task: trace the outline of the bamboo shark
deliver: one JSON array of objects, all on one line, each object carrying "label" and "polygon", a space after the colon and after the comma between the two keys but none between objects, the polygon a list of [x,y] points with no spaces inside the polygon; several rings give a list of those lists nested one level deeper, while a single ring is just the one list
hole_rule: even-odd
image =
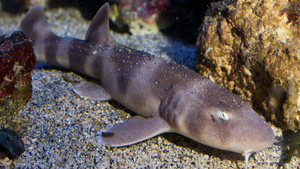
[{"label": "bamboo shark", "polygon": [[40,6],[34,6],[26,15],[20,25],[19,29],[27,34],[31,39],[33,43],[38,62],[45,63],[72,69],[97,79],[97,83],[83,82],[74,88],[75,92],[81,96],[91,99],[105,101],[113,99],[119,102],[129,109],[138,114],[125,122],[101,131],[97,140],[99,144],[117,147],[134,144],[166,132],[175,132],[190,138],[200,143],[220,149],[242,154],[245,158],[247,167],[248,159],[251,153],[262,150],[274,143],[274,133],[270,127],[251,107],[248,102],[201,76],[194,71],[172,61],[167,61],[145,52],[135,50],[117,43],[111,36],[109,30],[109,6],[107,2],[99,10],[93,19],[88,29],[84,40],[58,37],[52,32],[47,22],[45,14]]}]

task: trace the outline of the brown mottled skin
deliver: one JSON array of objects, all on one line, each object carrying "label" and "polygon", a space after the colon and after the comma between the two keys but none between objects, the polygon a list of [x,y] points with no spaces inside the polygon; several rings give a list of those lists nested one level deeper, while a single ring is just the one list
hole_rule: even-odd
[{"label": "brown mottled skin", "polygon": [[75,92],[84,97],[99,100],[116,100],[139,115],[133,117],[122,124],[103,130],[98,139],[98,143],[115,147],[130,145],[150,138],[165,132],[175,132],[186,136],[206,145],[243,154],[247,158],[253,152],[260,151],[274,143],[274,135],[272,129],[260,116],[256,114],[246,101],[201,76],[192,70],[173,62],[157,58],[148,53],[135,50],[119,44],[113,40],[109,32],[108,18],[109,14],[107,2],[98,11],[90,25],[85,40],[80,40],[72,38],[63,38],[55,36],[51,31],[47,23],[46,18],[40,6],[33,7],[24,18],[19,28],[29,35],[34,44],[38,60],[40,62],[66,67],[88,75],[99,80],[97,84],[85,81],[75,88]]}]

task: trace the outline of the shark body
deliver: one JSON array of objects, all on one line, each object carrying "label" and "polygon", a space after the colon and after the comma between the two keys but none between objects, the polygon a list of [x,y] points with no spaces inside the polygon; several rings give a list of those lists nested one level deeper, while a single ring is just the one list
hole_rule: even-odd
[{"label": "shark body", "polygon": [[150,138],[165,132],[176,132],[203,144],[220,149],[239,153],[245,156],[247,166],[248,158],[251,153],[262,150],[274,143],[274,134],[270,127],[251,107],[248,102],[201,76],[192,70],[173,62],[157,58],[148,53],[132,49],[115,42],[109,33],[109,6],[107,2],[99,10],[92,21],[87,32],[85,40],[81,40],[73,38],[62,38],[53,34],[47,22],[45,14],[40,6],[33,7],[26,15],[22,21],[19,29],[27,34],[32,39],[38,62],[45,63],[72,69],[97,79],[97,83],[83,82],[75,87],[74,91],[81,96],[96,100],[106,101],[112,99],[119,102],[132,111],[138,114],[125,122],[107,129],[102,130],[97,140],[100,144],[114,147],[127,146]]}]

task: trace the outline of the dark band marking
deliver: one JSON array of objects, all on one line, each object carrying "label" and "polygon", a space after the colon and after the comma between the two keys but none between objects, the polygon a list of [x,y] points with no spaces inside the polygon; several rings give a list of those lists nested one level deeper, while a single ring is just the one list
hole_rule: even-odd
[{"label": "dark band marking", "polygon": [[57,62],[57,57],[58,45],[59,45],[61,40],[62,40],[64,39],[56,36],[53,36],[51,40],[47,40],[53,43],[46,43],[45,46],[46,44],[45,50],[45,54],[46,62],[49,64],[55,65],[59,65],[58,60]]},{"label": "dark band marking", "polygon": [[111,58],[111,62],[113,62],[116,67],[116,74],[118,90],[121,94],[126,94],[128,91],[129,86],[133,81],[134,76],[135,76],[137,71],[139,71],[141,67],[145,65],[148,61],[155,57],[151,55],[151,54],[139,51],[134,50],[127,47],[125,46],[119,45],[111,48],[109,49],[113,51],[107,52],[112,54]]},{"label": "dark band marking", "polygon": [[86,59],[89,55],[89,53],[94,45],[92,45],[84,41],[76,39],[74,39],[69,42],[69,47],[68,52],[70,67],[71,68],[83,73],[86,73],[85,69],[84,65],[85,66]]},{"label": "dark band marking", "polygon": [[102,84],[103,83],[102,80],[103,76],[109,76],[103,73],[105,73],[104,70],[108,63],[106,62],[108,62],[105,57],[101,56],[104,52],[99,49],[98,50],[98,54],[95,59],[91,66],[92,66],[92,71],[95,76],[97,76],[98,80],[99,78]]}]

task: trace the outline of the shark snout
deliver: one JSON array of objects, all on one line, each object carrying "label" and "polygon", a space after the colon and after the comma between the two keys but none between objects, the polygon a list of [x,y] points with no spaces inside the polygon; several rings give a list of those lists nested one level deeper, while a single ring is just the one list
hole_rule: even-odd
[{"label": "shark snout", "polygon": [[[252,153],[258,152],[265,149],[270,146],[274,143],[275,137],[273,131],[270,126],[267,126],[262,133],[261,129],[260,131],[259,138],[261,139],[257,139],[255,140],[250,138],[250,139],[246,141],[249,142],[245,145],[244,149],[241,153],[245,158],[246,166],[245,168],[247,169],[248,163],[249,158]],[[258,138],[257,136],[256,138]]]}]

